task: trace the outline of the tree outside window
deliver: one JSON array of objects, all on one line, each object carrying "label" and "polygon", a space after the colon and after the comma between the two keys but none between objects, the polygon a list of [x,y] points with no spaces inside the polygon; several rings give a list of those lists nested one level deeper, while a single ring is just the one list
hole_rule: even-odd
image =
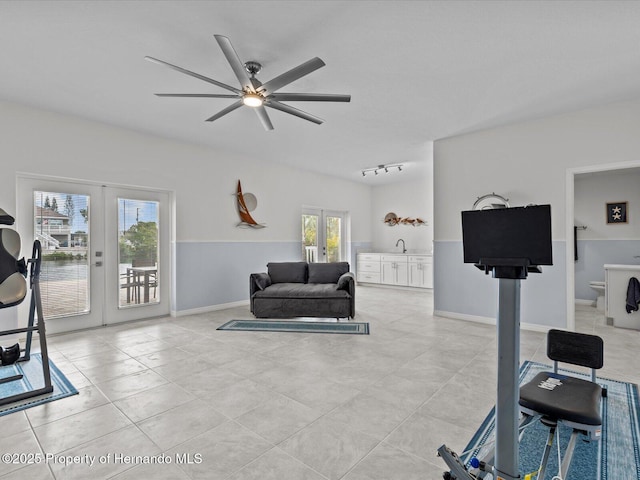
[{"label": "tree outside window", "polygon": [[336,262],[340,261],[341,231],[341,219],[337,217],[327,217],[326,236],[327,258],[327,262]]},{"label": "tree outside window", "polygon": [[154,265],[157,261],[158,239],[158,230],[156,222],[139,222],[133,225],[121,236],[119,241],[121,262],[126,261],[131,264],[133,260],[143,261]]}]

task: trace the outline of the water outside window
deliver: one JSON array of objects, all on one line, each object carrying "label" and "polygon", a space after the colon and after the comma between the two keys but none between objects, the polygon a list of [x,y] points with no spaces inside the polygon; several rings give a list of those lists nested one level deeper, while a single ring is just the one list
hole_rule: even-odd
[{"label": "water outside window", "polygon": [[118,226],[119,300],[119,307],[126,307],[159,302],[160,267],[159,262],[159,203],[154,201],[144,201],[132,199],[118,198]]},{"label": "water outside window", "polygon": [[89,229],[90,197],[86,195],[39,191],[34,191],[34,237],[41,242],[42,254],[40,285],[44,318],[51,318],[84,314],[90,311],[89,286],[89,251],[90,233]]}]

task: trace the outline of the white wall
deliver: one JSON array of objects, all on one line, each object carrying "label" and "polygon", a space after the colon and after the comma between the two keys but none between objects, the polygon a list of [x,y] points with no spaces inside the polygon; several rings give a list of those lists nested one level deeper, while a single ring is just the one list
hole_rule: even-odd
[{"label": "white wall", "polygon": [[[373,249],[383,251],[394,249],[399,238],[403,239],[409,251],[418,251],[430,253],[432,249],[433,231],[433,192],[432,177],[429,175],[405,182],[373,187],[372,192],[372,217],[371,221],[372,229]],[[390,226],[384,223],[385,214],[392,212],[401,217],[421,218],[427,222],[427,226],[418,227],[406,225]]]},{"label": "white wall", "polygon": [[484,319],[495,318],[497,282],[469,265],[462,264],[461,224],[460,212],[471,208],[476,198],[483,194],[495,192],[509,198],[512,206],[551,203],[554,266],[544,268],[543,275],[532,275],[523,282],[522,303],[522,322],[546,328],[550,326],[566,326],[567,320],[566,211],[566,182],[568,169],[586,166],[638,161],[640,156],[640,101],[635,100],[507,126],[436,141],[434,149],[434,195],[435,279],[434,294],[435,310],[453,316]]},{"label": "white wall", "polygon": [[[212,305],[248,299],[248,274],[254,269],[264,270],[265,262],[296,256],[300,250],[300,211],[303,204],[348,211],[351,215],[351,238],[353,242],[371,242],[371,187],[360,184],[291,168],[236,156],[232,153],[161,138],[146,134],[15,104],[0,101],[0,162],[2,169],[0,180],[0,205],[10,214],[16,211],[16,173],[20,172],[173,190],[176,199],[178,310],[202,308]],[[259,203],[253,218],[269,227],[259,230],[236,228],[238,221],[233,194],[240,178],[244,191],[256,194]],[[219,268],[222,261],[226,262],[224,271]],[[229,256],[231,243],[236,247]]]}]

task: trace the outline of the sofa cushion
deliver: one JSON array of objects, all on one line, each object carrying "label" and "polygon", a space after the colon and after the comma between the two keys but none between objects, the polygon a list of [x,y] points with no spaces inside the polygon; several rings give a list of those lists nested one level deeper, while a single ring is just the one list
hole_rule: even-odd
[{"label": "sofa cushion", "polygon": [[272,283],[306,283],[307,279],[307,262],[273,262],[267,264],[268,273]]},{"label": "sofa cushion", "polygon": [[289,283],[276,283],[254,294],[254,298],[314,298],[318,299],[341,298],[349,298],[349,294],[344,290],[338,290],[336,284],[311,284]]},{"label": "sofa cushion", "polygon": [[309,272],[308,283],[321,284],[336,284],[341,276],[349,271],[349,262],[336,262],[334,263],[310,263],[308,266]]}]

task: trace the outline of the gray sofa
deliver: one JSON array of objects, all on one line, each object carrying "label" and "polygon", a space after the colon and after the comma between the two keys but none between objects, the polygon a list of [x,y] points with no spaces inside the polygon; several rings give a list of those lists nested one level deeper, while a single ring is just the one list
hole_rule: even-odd
[{"label": "gray sofa", "polygon": [[250,310],[258,318],[317,317],[330,318],[355,317],[355,279],[353,273],[349,272],[349,264],[345,262],[329,263],[279,262],[267,264],[267,273],[254,273],[250,275]]}]

